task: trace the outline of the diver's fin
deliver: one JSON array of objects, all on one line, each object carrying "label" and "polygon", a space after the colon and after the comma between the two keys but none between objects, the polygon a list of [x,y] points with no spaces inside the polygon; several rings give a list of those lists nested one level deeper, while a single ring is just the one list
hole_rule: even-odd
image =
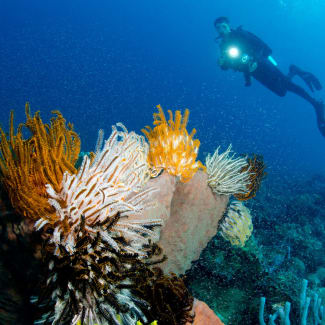
[{"label": "diver's fin", "polygon": [[295,76],[300,74],[303,71],[300,69],[295,65],[291,64],[289,67],[289,71],[288,75],[289,79],[291,79]]},{"label": "diver's fin", "polygon": [[319,90],[323,89],[318,79],[311,73],[307,72],[303,72],[303,73],[299,75],[305,82],[311,90],[312,91],[314,91],[314,89]]},{"label": "diver's fin", "polygon": [[318,128],[321,134],[325,137],[325,121],[324,110],[325,110],[323,101],[316,101],[314,105],[312,106],[314,106],[317,119],[317,122]]},{"label": "diver's fin", "polygon": [[289,73],[288,76],[290,79],[297,75],[304,80],[304,81],[312,92],[314,92],[314,90],[321,90],[322,88],[322,86],[320,82],[316,77],[316,76],[309,72],[304,71],[294,65],[290,65],[289,69]]},{"label": "diver's fin", "polygon": [[322,86],[320,82],[313,74],[309,73],[309,79],[310,81],[313,85],[315,89],[319,91],[320,90],[322,89]]}]

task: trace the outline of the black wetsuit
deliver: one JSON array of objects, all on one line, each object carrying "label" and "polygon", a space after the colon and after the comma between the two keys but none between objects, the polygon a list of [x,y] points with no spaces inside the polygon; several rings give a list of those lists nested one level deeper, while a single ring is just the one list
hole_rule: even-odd
[{"label": "black wetsuit", "polygon": [[[314,106],[316,114],[318,127],[323,136],[325,136],[325,130],[324,107],[323,103],[316,100],[308,94],[305,89],[294,83],[291,80],[294,75],[298,75],[302,77],[305,75],[311,78],[310,80],[316,85],[317,90],[321,90],[321,85],[315,76],[310,73],[301,70],[294,66],[290,67],[290,71],[288,75],[283,74],[268,58],[272,53],[271,48],[255,35],[240,27],[221,37],[220,47],[221,53],[219,62],[222,69],[226,70],[230,68],[236,71],[243,72],[247,86],[251,85],[251,77],[257,80],[271,91],[279,96],[285,96],[288,91],[292,92],[303,98]],[[239,55],[235,57],[230,56],[228,50],[233,47],[239,49]],[[304,78],[304,79],[312,91],[314,89],[308,84],[308,80]],[[294,72],[292,67],[296,68]]]}]

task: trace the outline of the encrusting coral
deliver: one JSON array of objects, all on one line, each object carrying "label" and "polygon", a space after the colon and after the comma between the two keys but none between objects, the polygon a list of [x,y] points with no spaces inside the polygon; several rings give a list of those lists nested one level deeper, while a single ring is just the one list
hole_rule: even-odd
[{"label": "encrusting coral", "polygon": [[[80,151],[80,139],[76,132],[74,132],[71,123],[66,126],[65,120],[60,112],[56,111],[52,112],[57,116],[52,118],[50,124],[43,124],[38,111],[31,117],[29,104],[26,103],[25,111],[26,113],[26,122],[19,125],[16,136],[14,133],[13,114],[11,111],[10,120],[9,140],[1,127],[0,130],[1,137],[0,150],[0,167],[2,184],[8,193],[11,203],[16,212],[33,220],[39,219],[49,215],[56,220],[54,210],[48,201],[48,195],[45,188],[45,184],[50,184],[56,191],[60,191],[63,174],[67,171],[72,174],[76,173],[75,165]],[[26,127],[31,134],[29,138],[23,139],[23,128]]]},{"label": "encrusting coral", "polygon": [[189,135],[186,129],[190,110],[186,109],[183,118],[181,112],[177,110],[175,113],[175,120],[173,117],[173,113],[168,109],[169,118],[168,123],[164,113],[160,105],[157,106],[159,112],[154,114],[154,128],[147,126],[142,131],[146,136],[149,142],[149,147],[148,160],[149,164],[152,169],[152,175],[157,175],[164,169],[170,174],[179,177],[180,181],[185,182],[189,181],[197,171],[199,169],[206,169],[201,162],[196,160],[200,143],[198,139],[194,140],[193,138],[196,132],[194,128]]},{"label": "encrusting coral", "polygon": [[[74,253],[80,224],[83,216],[86,230],[92,238],[100,231],[102,239],[117,250],[119,249],[117,244],[113,238],[116,234],[125,238],[126,242],[125,250],[142,256],[146,255],[142,250],[143,245],[147,243],[148,238],[157,242],[159,235],[151,228],[161,225],[161,220],[157,218],[143,218],[143,211],[150,208],[154,205],[151,198],[154,188],[141,189],[147,174],[147,168],[143,163],[143,146],[142,139],[137,137],[132,133],[128,133],[124,127],[122,131],[113,126],[113,132],[101,151],[98,151],[92,163],[86,155],[77,174],[64,173],[62,182],[61,191],[57,192],[49,183],[46,187],[49,198],[49,203],[56,209],[55,223],[50,221],[50,215],[36,221],[35,228],[40,229],[48,223],[54,225],[51,241],[55,246],[55,255],[60,254],[60,247],[64,247],[70,254]],[[117,221],[114,219],[119,212],[120,217]],[[107,231],[107,227],[111,227],[111,232]]]},{"label": "encrusting coral", "polygon": [[253,158],[248,158],[248,164],[242,168],[241,173],[243,174],[247,173],[248,170],[249,172],[249,181],[247,185],[246,183],[246,190],[243,194],[243,192],[238,192],[234,194],[234,197],[238,200],[244,201],[253,198],[256,194],[261,184],[262,179],[264,178],[266,174],[265,169],[265,165],[261,156],[254,155]]},{"label": "encrusting coral", "polygon": [[206,158],[206,162],[208,178],[208,183],[214,193],[221,195],[231,195],[235,193],[246,193],[247,189],[250,179],[250,169],[248,168],[248,164],[247,159],[242,157],[238,157],[234,158],[235,154],[236,153],[232,153],[232,147],[230,144],[226,151],[221,154],[219,152],[220,147],[218,147],[212,156],[208,155]]},{"label": "encrusting coral", "polygon": [[235,246],[244,247],[246,242],[250,237],[252,233],[253,229],[252,218],[249,209],[241,202],[236,200],[231,202],[226,212],[226,215],[220,226],[221,235],[233,245]]}]

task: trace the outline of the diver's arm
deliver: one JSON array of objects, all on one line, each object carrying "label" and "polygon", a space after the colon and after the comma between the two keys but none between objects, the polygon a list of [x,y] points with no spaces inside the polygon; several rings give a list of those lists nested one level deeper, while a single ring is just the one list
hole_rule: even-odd
[{"label": "diver's arm", "polygon": [[218,64],[222,70],[228,70],[229,68],[228,59],[224,53],[222,53],[218,59]]},{"label": "diver's arm", "polygon": [[219,44],[219,56],[217,62],[221,69],[223,70],[227,70],[230,68],[229,64],[229,60],[227,56],[226,51],[227,45],[224,39],[222,39]]}]

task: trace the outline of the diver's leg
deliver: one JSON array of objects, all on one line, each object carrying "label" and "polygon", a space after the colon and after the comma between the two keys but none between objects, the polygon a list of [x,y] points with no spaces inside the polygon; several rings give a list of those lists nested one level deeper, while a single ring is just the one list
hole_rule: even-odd
[{"label": "diver's leg", "polygon": [[299,68],[295,65],[290,65],[289,70],[289,72],[287,76],[290,80],[295,76],[297,75],[304,80],[304,81],[310,89],[312,92],[316,89],[317,90],[321,90],[322,88],[322,86],[320,82],[316,77],[316,76],[309,72],[304,71]]},{"label": "diver's leg", "polygon": [[298,67],[292,64],[289,67],[289,71],[287,77],[290,79],[288,80],[292,80],[292,78],[298,74],[297,71],[298,73],[297,69],[299,69]]},{"label": "diver's leg", "polygon": [[317,122],[318,128],[321,134],[325,137],[325,126],[324,109],[324,103],[321,101],[317,103],[316,107],[314,106],[316,114],[317,120]]},{"label": "diver's leg", "polygon": [[307,91],[300,86],[296,84],[289,80],[288,79],[287,86],[287,90],[294,93],[303,98],[313,105],[317,102],[314,98],[307,93]]},{"label": "diver's leg", "polygon": [[322,101],[318,101],[312,97],[301,87],[288,80],[287,86],[287,90],[294,93],[308,101],[308,102],[314,107],[317,119],[317,123],[319,130],[324,137],[325,137],[325,127],[324,108],[324,104]]}]

